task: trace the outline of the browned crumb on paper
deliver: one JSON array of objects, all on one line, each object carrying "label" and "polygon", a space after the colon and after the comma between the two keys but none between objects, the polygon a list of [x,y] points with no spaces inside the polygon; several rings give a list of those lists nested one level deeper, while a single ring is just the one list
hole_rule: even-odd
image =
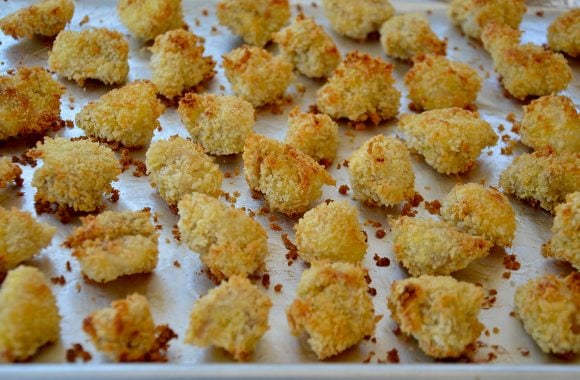
[{"label": "browned crumb on paper", "polygon": [[261,281],[262,285],[265,289],[269,289],[270,285],[270,277],[269,273],[263,273],[262,278],[261,276]]},{"label": "browned crumb on paper", "polygon": [[178,336],[167,324],[161,325],[155,327],[156,339],[151,350],[144,356],[143,361],[148,362],[168,362],[167,351],[171,340],[177,338]]},{"label": "browned crumb on paper", "polygon": [[296,245],[288,238],[288,234],[282,234],[281,237],[283,243],[285,247],[288,251],[285,256],[287,260],[288,264],[288,266],[291,266],[298,258],[298,250]]},{"label": "browned crumb on paper", "polygon": [[34,206],[37,214],[40,215],[45,214],[53,214],[61,223],[66,224],[75,218],[80,216],[84,216],[88,215],[97,214],[101,212],[104,206],[102,206],[91,212],[85,212],[75,211],[73,208],[42,200],[35,200]]},{"label": "browned crumb on paper", "polygon": [[347,185],[341,185],[338,190],[338,192],[342,195],[347,195],[347,194],[350,189]]},{"label": "browned crumb on paper", "polygon": [[420,193],[416,192],[412,199],[409,200],[410,205],[415,208],[416,207],[420,206],[419,205],[424,199],[422,195]]},{"label": "browned crumb on paper", "polygon": [[386,235],[386,231],[385,233],[384,229],[379,229],[375,231],[375,236],[377,239],[381,239],[385,237]]},{"label": "browned crumb on paper", "polygon": [[412,205],[410,203],[406,202],[403,206],[402,210],[400,215],[403,216],[414,217],[417,215],[417,211],[413,209]]},{"label": "browned crumb on paper", "polygon": [[542,17],[543,17],[545,13],[544,12],[543,10],[540,10],[535,13],[537,15],[535,16]]},{"label": "browned crumb on paper", "polygon": [[181,242],[181,235],[179,229],[177,225],[174,225],[172,228],[172,234],[174,238],[177,242]]},{"label": "browned crumb on paper", "polygon": [[66,360],[70,363],[74,363],[81,359],[83,362],[87,362],[92,359],[92,355],[88,352],[84,350],[83,346],[79,343],[74,343],[70,348],[66,350]]},{"label": "browned crumb on paper", "polygon": [[375,352],[374,351],[370,351],[368,355],[365,359],[363,359],[362,363],[366,364],[370,362],[372,358],[375,354]]},{"label": "browned crumb on paper", "polygon": [[370,287],[368,287],[367,290],[368,294],[373,297],[376,296],[377,292],[376,288]]},{"label": "browned crumb on paper", "polygon": [[65,280],[64,276],[61,275],[59,276],[51,277],[50,280],[52,284],[63,286],[66,284],[66,278]]},{"label": "browned crumb on paper", "polygon": [[12,156],[12,162],[15,163],[25,166],[31,166],[29,167],[34,168],[37,166],[37,162],[36,158],[27,154],[29,152],[25,152],[18,156],[15,156],[17,155]]},{"label": "browned crumb on paper", "polygon": [[90,19],[89,15],[85,15],[79,23],[79,26],[82,26],[90,21]]},{"label": "browned crumb on paper", "polygon": [[425,204],[425,208],[430,214],[435,215],[440,215],[440,210],[442,206],[442,205],[439,200],[434,200],[432,201],[426,201]]},{"label": "browned crumb on paper", "polygon": [[173,263],[173,266],[177,268],[181,268],[181,265],[179,261],[175,260]]},{"label": "browned crumb on paper", "polygon": [[129,149],[123,148],[121,151],[121,157],[120,162],[122,166],[122,172],[126,171],[130,166],[136,167],[132,174],[135,177],[141,177],[147,175],[147,170],[146,166],[144,162],[140,160],[132,158],[129,153]]},{"label": "browned crumb on paper", "polygon": [[380,257],[376,252],[374,256],[373,257],[374,262],[375,260],[375,265],[379,267],[387,267],[392,264],[388,257]]},{"label": "browned crumb on paper", "polygon": [[521,265],[517,260],[517,256],[514,254],[510,254],[512,255],[506,255],[503,260],[503,264],[505,268],[509,270],[516,271],[520,269]]},{"label": "browned crumb on paper", "polygon": [[109,200],[113,203],[119,202],[118,201],[120,197],[120,191],[117,189],[113,188],[111,191],[109,198]]},{"label": "browned crumb on paper", "polygon": [[278,293],[280,293],[282,291],[283,285],[278,283],[274,287],[274,291]]},{"label": "browned crumb on paper", "polygon": [[66,269],[69,273],[70,272],[72,271],[72,267],[71,266],[70,261],[67,260],[66,263]]}]

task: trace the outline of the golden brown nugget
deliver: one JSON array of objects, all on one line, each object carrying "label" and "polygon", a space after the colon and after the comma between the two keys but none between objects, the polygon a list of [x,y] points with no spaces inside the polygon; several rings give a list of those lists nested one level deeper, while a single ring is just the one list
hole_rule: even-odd
[{"label": "golden brown nugget", "polygon": [[580,334],[577,329],[580,324],[580,272],[573,272],[563,279],[552,275],[546,275],[530,280],[516,289],[514,301],[516,315],[521,320],[525,330],[545,353],[562,354],[580,354]]},{"label": "golden brown nugget", "polygon": [[299,72],[308,77],[315,78],[328,77],[340,62],[341,54],[330,36],[325,32],[324,28],[316,23],[313,18],[306,17],[301,13],[296,18],[293,24],[281,30],[273,35],[273,39],[279,46],[282,54],[288,61],[292,62]]},{"label": "golden brown nugget", "polygon": [[18,164],[12,162],[11,157],[0,157],[0,189],[6,188],[10,182],[14,182],[16,185],[21,184],[22,178],[21,180],[22,170]]},{"label": "golden brown nugget", "polygon": [[378,31],[383,23],[389,19],[394,15],[395,11],[389,0],[322,0],[324,12],[332,27],[338,34],[355,39],[365,39],[370,33]]},{"label": "golden brown nugget", "polygon": [[558,153],[576,153],[580,152],[580,117],[571,98],[563,96],[549,95],[534,100],[528,105],[523,107],[523,117],[521,122],[518,127],[522,143],[536,150],[546,147],[551,147]]},{"label": "golden brown nugget", "polygon": [[249,102],[255,107],[275,102],[285,94],[287,88],[294,79],[293,68],[291,63],[281,56],[274,56],[266,50],[253,46],[244,45],[222,56],[225,73],[233,91],[236,95]]},{"label": "golden brown nugget", "polygon": [[161,197],[171,206],[175,206],[184,195],[194,192],[200,192],[215,197],[220,196],[223,177],[218,165],[208,156],[204,152],[201,146],[178,136],[174,136],[167,140],[160,140],[151,144],[146,154],[146,166],[152,186],[156,187]]},{"label": "golden brown nugget", "polygon": [[83,225],[77,228],[62,244],[73,250],[73,256],[79,261],[83,274],[91,280],[102,283],[112,281],[122,276],[141,273],[151,273],[157,265],[158,257],[158,234],[150,219],[150,213],[145,211],[108,211],[96,216],[90,215],[81,219]]},{"label": "golden brown nugget", "polygon": [[32,180],[32,184],[37,190],[35,196],[35,201],[55,203],[62,206],[71,208],[75,211],[88,212],[96,210],[102,207],[103,195],[113,193],[111,182],[116,180],[121,171],[119,162],[110,148],[87,140],[72,141],[67,139],[58,137],[54,138],[46,137],[43,143],[39,142],[34,150],[27,152],[30,157],[43,159],[43,166],[35,170]]},{"label": "golden brown nugget", "polygon": [[388,307],[394,320],[399,326],[402,332],[416,339],[420,348],[428,355],[438,359],[459,357],[469,345],[473,344],[480,335],[485,326],[479,322],[478,317],[484,297],[483,291],[478,287],[466,282],[460,282],[449,276],[424,276],[396,281],[391,284],[391,292],[388,298]]},{"label": "golden brown nugget", "polygon": [[225,349],[238,361],[248,360],[258,342],[269,329],[268,321],[269,313],[272,303],[268,296],[259,291],[248,279],[233,275],[227,282],[223,282],[217,287],[210,290],[207,294],[196,301],[191,312],[189,324],[185,339],[186,343],[201,347],[215,346]]},{"label": "golden brown nugget", "polygon": [[72,0],[41,0],[33,5],[23,8],[0,19],[0,29],[4,34],[12,36],[15,39],[26,37],[31,38],[36,35],[50,37],[56,36],[60,31],[64,29],[67,23],[72,19],[75,7]]},{"label": "golden brown nugget", "polygon": [[154,130],[160,126],[158,119],[166,107],[157,99],[155,86],[149,82],[143,81],[138,81],[129,84],[119,89],[112,90],[100,97],[97,101],[87,104],[75,117],[76,126],[85,131],[86,135],[112,142],[118,142],[127,147],[136,148],[146,146],[151,142]]},{"label": "golden brown nugget", "polygon": [[494,68],[501,78],[501,82],[507,91],[516,99],[523,100],[529,97],[536,97],[553,94],[565,89],[572,80],[572,72],[565,58],[560,54],[551,52],[543,47],[529,43],[519,44],[520,32],[507,26],[491,23],[486,25],[481,36],[484,47],[491,54],[494,64]]},{"label": "golden brown nugget", "polygon": [[38,67],[26,67],[22,66],[10,75],[0,76],[0,141],[20,135],[43,134],[58,125],[61,119],[60,115],[61,97],[67,89],[56,81],[52,77],[45,69]]},{"label": "golden brown nugget", "polygon": [[480,236],[473,236],[458,229],[444,222],[431,219],[415,218],[405,216],[391,222],[393,237],[393,249],[396,259],[406,268],[412,276],[417,277],[423,275],[446,275],[465,268],[473,261],[487,256],[493,244]]},{"label": "golden brown nugget", "polygon": [[475,39],[479,39],[483,29],[487,24],[492,22],[509,26],[514,29],[518,29],[527,8],[524,0],[452,0],[448,8],[448,16],[452,23],[460,27],[463,32],[468,36]]},{"label": "golden brown nugget", "polygon": [[429,110],[454,107],[465,108],[475,103],[483,81],[475,69],[464,63],[451,61],[442,56],[427,55],[414,58],[414,65],[405,76],[405,83],[409,90],[408,98],[413,102],[409,107],[418,110]]},{"label": "golden brown nugget", "polygon": [[328,82],[317,91],[317,106],[324,113],[335,119],[344,118],[354,121],[365,121],[369,119],[376,124],[380,121],[394,118],[398,113],[400,102],[400,92],[394,87],[393,65],[382,60],[357,51],[353,51],[347,54],[345,58],[334,71]]},{"label": "golden brown nugget", "polygon": [[553,237],[546,244],[542,246],[542,253],[544,257],[551,257],[569,262],[578,270],[580,270],[580,192],[575,192],[566,196],[566,202],[555,207],[555,214],[554,223],[552,227]]},{"label": "golden brown nugget", "polygon": [[401,131],[405,133],[407,146],[416,151],[424,157],[426,162],[440,173],[447,175],[466,172],[472,169],[478,156],[484,148],[495,145],[498,137],[490,125],[485,121],[479,118],[479,114],[459,108],[448,108],[428,111],[418,114],[406,114],[401,117],[398,126]]},{"label": "golden brown nugget", "polygon": [[393,206],[414,196],[415,192],[414,188],[415,176],[413,171],[409,152],[404,143],[396,138],[377,135],[367,141],[350,155],[348,169],[351,183],[354,193],[352,198],[373,205]]},{"label": "golden brown nugget", "polygon": [[547,33],[548,44],[552,50],[564,53],[574,58],[580,56],[580,8],[574,8],[560,15],[552,22],[548,28],[548,35]]},{"label": "golden brown nugget", "polygon": [[56,228],[48,224],[38,222],[31,213],[13,208],[9,210],[4,208],[0,207],[0,273],[3,273],[14,268],[21,263],[33,257],[50,244],[52,239],[56,232]]},{"label": "golden brown nugget", "polygon": [[288,145],[260,135],[252,134],[246,140],[243,156],[245,179],[251,189],[261,192],[272,210],[289,215],[296,215],[305,212],[311,203],[320,197],[322,193],[321,186],[326,185],[335,185],[334,179],[317,163],[310,157]]},{"label": "golden brown nugget", "polygon": [[446,41],[439,39],[437,35],[433,32],[426,16],[419,13],[408,13],[406,14],[394,16],[383,24],[380,30],[381,35],[380,40],[383,49],[388,56],[404,60],[409,60],[418,55],[423,54],[427,54],[446,55]]},{"label": "golden brown nugget", "polygon": [[565,202],[567,194],[580,191],[580,153],[558,155],[550,149],[543,149],[530,154],[523,154],[515,158],[512,162],[500,175],[499,184],[507,194],[514,195],[546,210],[551,211],[560,203]]},{"label": "golden brown nugget", "polygon": [[178,204],[180,218],[178,223],[181,239],[191,250],[198,253],[203,264],[207,266],[215,279],[219,281],[236,275],[244,277],[254,274],[264,269],[264,260],[268,252],[266,232],[259,223],[246,214],[243,210],[227,206],[219,200],[200,193],[193,193],[184,196]]},{"label": "golden brown nugget", "polygon": [[120,19],[133,35],[144,40],[152,40],[157,36],[171,30],[184,28],[187,26],[183,19],[182,4],[182,0],[119,0],[117,7]]},{"label": "golden brown nugget", "polygon": [[46,278],[38,269],[27,266],[22,266],[9,271],[0,289],[0,341],[0,362],[24,361],[32,356],[42,347],[58,340],[60,332],[60,323],[61,319],[56,301]]},{"label": "golden brown nugget", "polygon": [[57,35],[48,59],[49,66],[51,70],[70,80],[74,80],[79,86],[83,86],[85,81],[89,79],[97,80],[109,85],[124,83],[129,72],[128,57],[129,47],[127,41],[120,32],[102,28],[94,28],[78,31],[64,30]]},{"label": "golden brown nugget", "polygon": [[492,187],[487,188],[479,184],[468,183],[456,185],[445,198],[441,211],[442,218],[452,224],[461,231],[482,237],[498,246],[510,247],[514,238],[516,229],[516,215],[506,196],[496,189]]},{"label": "golden brown nugget", "polygon": [[227,27],[234,35],[239,36],[243,39],[245,43],[259,47],[263,47],[266,43],[272,39],[272,34],[282,28],[287,22],[291,15],[289,0],[221,0],[217,6],[217,17],[220,24]]},{"label": "golden brown nugget", "polygon": [[214,77],[216,73],[214,69],[216,63],[211,56],[203,56],[205,49],[203,44],[205,39],[183,29],[169,31],[156,37],[153,45],[150,49],[152,53],[151,58],[152,81],[162,95],[170,99],[179,96],[188,90]]},{"label": "golden brown nugget", "polygon": [[178,112],[184,125],[195,142],[199,143],[204,149],[206,153],[216,155],[227,155],[241,153],[247,136],[252,133],[255,122],[255,111],[251,104],[235,96],[220,96],[213,94],[203,94],[187,93],[179,102]]}]

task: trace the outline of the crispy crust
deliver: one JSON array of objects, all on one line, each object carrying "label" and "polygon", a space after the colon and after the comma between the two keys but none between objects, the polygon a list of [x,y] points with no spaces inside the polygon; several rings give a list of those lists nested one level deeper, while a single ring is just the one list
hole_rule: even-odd
[{"label": "crispy crust", "polygon": [[15,39],[26,37],[31,38],[36,35],[51,37],[56,36],[60,31],[64,29],[67,23],[72,19],[75,7],[72,0],[42,0],[30,6],[21,9],[0,19],[0,29],[4,34],[12,36]]},{"label": "crispy crust", "polygon": [[355,39],[365,39],[371,33],[379,30],[382,24],[394,15],[395,11],[389,0],[322,0],[324,12],[332,27],[335,31],[341,35]]},{"label": "crispy crust", "polygon": [[144,40],[152,40],[157,36],[171,30],[183,28],[187,26],[183,19],[182,4],[182,0],[119,0],[117,7],[118,13],[121,20],[131,33]]},{"label": "crispy crust", "polygon": [[566,202],[555,207],[555,214],[554,223],[552,228],[553,236],[542,248],[542,255],[545,257],[551,257],[569,262],[578,270],[580,270],[580,192],[575,192],[566,196]]},{"label": "crispy crust", "polygon": [[12,162],[11,157],[0,157],[0,189],[6,188],[11,181],[17,183],[20,181],[22,170],[18,164]]},{"label": "crispy crust", "polygon": [[576,8],[568,11],[557,17],[548,28],[548,33],[547,35],[548,43],[551,49],[557,51],[562,52],[574,58],[580,56],[580,8]]}]

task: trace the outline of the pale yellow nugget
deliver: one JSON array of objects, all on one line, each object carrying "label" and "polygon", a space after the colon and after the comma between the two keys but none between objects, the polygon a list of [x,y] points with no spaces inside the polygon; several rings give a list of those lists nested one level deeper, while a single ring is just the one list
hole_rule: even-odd
[{"label": "pale yellow nugget", "polygon": [[322,2],[325,14],[332,27],[338,34],[355,39],[365,39],[370,33],[378,31],[383,23],[394,15],[395,11],[389,0],[323,0]]},{"label": "pale yellow nugget", "polygon": [[171,30],[185,28],[186,25],[183,19],[182,0],[118,0],[117,7],[120,19],[133,35],[144,40],[152,40],[157,36]]},{"label": "pale yellow nugget", "polygon": [[21,176],[22,174],[22,170],[18,164],[12,162],[11,157],[0,157],[0,189],[6,188],[10,182],[14,182],[17,186],[21,184],[22,180]]},{"label": "pale yellow nugget", "polygon": [[0,19],[0,29],[4,34],[9,35],[16,39],[24,37],[31,38],[36,35],[50,37],[56,36],[66,25],[72,19],[75,7],[72,0],[42,0],[30,6],[23,8]]},{"label": "pale yellow nugget", "polygon": [[542,253],[544,257],[551,257],[569,262],[578,270],[580,270],[580,192],[575,192],[566,196],[566,202],[555,207],[555,216],[552,228],[553,236],[542,248]]},{"label": "pale yellow nugget", "polygon": [[548,35],[547,33],[548,44],[552,50],[562,52],[574,58],[580,56],[580,8],[574,8],[560,15],[552,22],[548,28]]}]

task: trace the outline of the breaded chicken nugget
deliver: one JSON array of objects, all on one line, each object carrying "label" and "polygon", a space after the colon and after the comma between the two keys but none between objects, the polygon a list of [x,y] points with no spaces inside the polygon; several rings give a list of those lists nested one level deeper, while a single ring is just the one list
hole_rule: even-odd
[{"label": "breaded chicken nugget", "polygon": [[406,134],[406,144],[423,156],[428,164],[442,174],[454,174],[469,171],[475,164],[476,159],[484,148],[496,144],[498,137],[490,125],[485,121],[479,118],[479,114],[459,108],[447,108],[428,111],[418,114],[406,114],[401,117],[398,126],[400,130]]},{"label": "breaded chicken nugget", "polygon": [[167,140],[160,140],[151,144],[146,154],[146,166],[152,186],[156,187],[163,199],[171,206],[175,206],[184,195],[194,192],[200,192],[216,197],[220,195],[223,177],[218,165],[208,156],[204,152],[201,146],[178,136],[174,136]]},{"label": "breaded chicken nugget", "polygon": [[569,262],[578,270],[580,270],[580,192],[575,192],[566,196],[566,202],[555,207],[555,214],[554,223],[552,227],[553,237],[542,248],[542,253],[544,257],[551,257]]},{"label": "breaded chicken nugget", "polygon": [[112,150],[106,146],[86,140],[73,141],[59,137],[53,138],[46,137],[43,143],[39,142],[34,150],[27,152],[30,157],[43,159],[43,166],[35,170],[32,180],[32,186],[37,188],[34,200],[44,202],[54,202],[61,206],[70,207],[75,211],[88,212],[96,210],[102,206],[103,196],[112,192],[111,182],[116,180],[121,171],[121,167]]},{"label": "breaded chicken nugget", "polygon": [[552,52],[540,46],[529,43],[521,45],[519,44],[520,32],[507,26],[491,23],[486,25],[481,36],[484,47],[492,55],[495,71],[501,76],[501,82],[505,88],[514,98],[522,100],[530,96],[538,97],[555,93],[565,89],[572,79],[572,72],[565,58],[560,54]]},{"label": "breaded chicken nugget", "polygon": [[388,306],[392,317],[399,326],[402,332],[411,336],[416,339],[420,348],[428,355],[435,358],[454,358],[460,356],[470,344],[474,343],[485,327],[477,320],[484,297],[483,291],[478,287],[466,282],[460,282],[449,276],[424,276],[395,281],[391,284],[391,292],[388,298]]},{"label": "breaded chicken nugget", "polygon": [[527,8],[524,0],[452,0],[448,8],[448,16],[453,23],[461,28],[462,31],[468,36],[475,39],[479,39],[483,29],[487,24],[492,22],[505,25],[515,29],[519,27]]},{"label": "breaded chicken nugget", "polygon": [[580,153],[558,155],[550,149],[543,149],[530,154],[523,154],[515,158],[512,162],[500,175],[499,184],[507,194],[511,194],[552,212],[555,206],[564,202],[567,194],[580,191]]},{"label": "breaded chicken nugget", "polygon": [[18,164],[12,162],[11,157],[0,157],[0,189],[6,188],[10,182],[15,182],[16,185],[21,184],[22,180],[21,178],[22,170]]},{"label": "breaded chicken nugget", "polygon": [[348,168],[352,187],[354,192],[353,198],[369,204],[380,205],[390,207],[414,196],[414,186],[415,176],[413,171],[409,152],[404,143],[396,138],[377,135],[367,141],[350,155]]},{"label": "breaded chicken nugget", "polygon": [[33,355],[42,347],[58,340],[60,332],[60,317],[56,300],[45,277],[38,269],[27,266],[22,266],[9,271],[0,289],[0,341],[0,362],[24,361]]},{"label": "breaded chicken nugget", "polygon": [[35,35],[50,37],[56,36],[60,31],[64,29],[67,23],[72,19],[75,7],[72,0],[41,0],[33,5],[23,8],[0,19],[0,29],[4,34],[9,35],[16,39],[23,37],[31,38]]},{"label": "breaded chicken nugget", "polygon": [[191,312],[189,325],[185,339],[186,343],[202,347],[213,345],[224,349],[233,355],[236,360],[241,361],[247,360],[255,348],[258,342],[269,328],[268,321],[269,313],[272,303],[268,296],[259,291],[248,279],[233,275],[227,282],[223,282],[217,287],[210,290],[207,294],[196,301]]},{"label": "breaded chicken nugget", "polygon": [[290,8],[288,0],[221,0],[217,6],[217,17],[220,24],[227,27],[234,35],[239,36],[243,39],[245,43],[257,46],[262,47],[272,39],[272,34],[282,28],[287,22],[291,15]]},{"label": "breaded chicken nugget", "polygon": [[365,39],[371,33],[379,30],[382,24],[393,16],[395,11],[389,0],[322,0],[324,12],[334,30],[341,35],[355,39]]},{"label": "breaded chicken nugget", "polygon": [[15,73],[0,77],[0,140],[20,135],[43,134],[57,125],[61,119],[60,114],[61,97],[67,89],[56,81],[52,77],[45,69],[38,67],[22,67],[17,69]]},{"label": "breaded chicken nugget", "polygon": [[106,84],[119,84],[125,82],[129,71],[128,58],[129,47],[127,41],[120,32],[103,28],[95,28],[79,31],[64,30],[57,35],[50,53],[48,61],[51,70],[70,80],[74,80],[81,87],[87,79],[98,80]]},{"label": "breaded chicken nugget", "polygon": [[183,29],[169,31],[156,37],[153,45],[150,49],[152,53],[151,58],[152,81],[160,93],[167,98],[173,98],[196,86],[202,82],[212,79],[216,73],[214,69],[216,63],[211,56],[203,56],[205,49],[203,44],[205,39]]},{"label": "breaded chicken nugget", "polygon": [[187,93],[179,102],[178,112],[183,123],[195,142],[199,143],[207,153],[215,155],[225,155],[241,153],[247,136],[252,133],[255,122],[255,111],[251,104],[235,96],[220,96],[213,94],[203,94]]},{"label": "breaded chicken nugget", "polygon": [[374,334],[376,320],[372,301],[367,291],[367,284],[365,280],[366,270],[358,266],[348,263],[330,263],[322,261],[313,263],[310,269],[304,271],[299,282],[295,299],[286,311],[289,326],[292,334],[297,336],[304,332],[309,336],[308,343],[318,358],[322,360],[340,353],[361,341],[365,336]]},{"label": "breaded chicken nugget", "polygon": [[218,281],[236,275],[244,277],[256,273],[264,268],[264,260],[268,252],[267,241],[267,235],[262,226],[243,211],[239,209],[227,206],[219,200],[200,193],[194,193],[183,196],[178,205],[180,218],[178,224],[182,240],[192,250],[198,253],[202,262],[208,267],[211,273]]},{"label": "breaded chicken nugget", "polygon": [[287,88],[294,79],[292,64],[281,56],[272,56],[270,52],[255,46],[244,45],[222,56],[225,73],[233,91],[236,95],[249,102],[255,107],[257,107],[274,102],[283,96]]},{"label": "breaded chicken nugget", "polygon": [[417,277],[425,274],[430,275],[446,275],[465,268],[473,261],[487,256],[493,244],[480,236],[473,236],[459,230],[444,222],[431,219],[415,218],[405,216],[391,222],[393,237],[393,250],[396,258],[409,272],[413,276]]},{"label": "breaded chicken nugget", "polygon": [[146,211],[108,211],[96,216],[90,215],[81,219],[83,225],[77,228],[62,244],[72,249],[74,255],[78,260],[84,275],[95,282],[107,282],[112,281],[122,276],[140,273],[151,273],[157,265],[158,257],[158,239],[159,235],[150,220],[150,213]]},{"label": "breaded chicken nugget", "polygon": [[324,28],[316,23],[313,18],[306,17],[301,12],[296,18],[293,24],[281,30],[273,35],[273,39],[280,47],[281,53],[289,61],[293,63],[299,72],[308,77],[315,78],[328,77],[340,62],[340,53],[338,49],[330,36],[325,32]]},{"label": "breaded chicken nugget", "polygon": [[357,51],[352,51],[347,54],[345,58],[334,71],[328,82],[317,91],[317,105],[320,110],[335,119],[344,118],[354,121],[364,121],[369,119],[375,123],[393,118],[397,115],[400,103],[400,93],[394,86],[395,81],[392,75],[393,65],[382,60]]},{"label": "breaded chicken nugget", "polygon": [[117,4],[117,9],[121,20],[131,33],[144,40],[152,40],[157,36],[171,30],[185,28],[186,25],[183,19],[182,4],[182,0],[119,0]]},{"label": "breaded chicken nugget", "polygon": [[309,156],[284,143],[256,134],[251,134],[246,140],[243,155],[245,178],[250,188],[261,192],[272,210],[289,215],[295,215],[305,212],[311,203],[321,196],[322,192],[321,187],[325,185],[334,185],[335,181],[326,171]]},{"label": "breaded chicken nugget", "polygon": [[516,314],[521,321],[526,331],[544,352],[558,354],[580,354],[580,334],[577,329],[580,324],[580,272],[574,272],[561,279],[552,275],[547,275],[530,280],[516,289],[514,300]]},{"label": "breaded chicken nugget", "polygon": [[88,135],[109,141],[118,142],[127,147],[138,147],[147,146],[152,139],[154,130],[160,126],[158,119],[163,112],[165,107],[156,97],[156,87],[148,81],[138,81],[129,84],[119,89],[112,90],[100,97],[97,101],[87,104],[75,117],[76,125]]},{"label": "breaded chicken nugget", "polygon": [[409,107],[418,110],[428,110],[453,107],[464,108],[475,103],[483,81],[475,69],[464,63],[451,61],[442,56],[427,55],[414,58],[414,66],[405,74],[405,83],[409,90],[408,98],[413,102]]},{"label": "breaded chicken nugget", "polygon": [[562,52],[574,58],[580,56],[580,8],[574,8],[560,15],[552,22],[548,28],[548,35],[547,33],[548,44],[552,50]]},{"label": "breaded chicken nugget", "polygon": [[406,14],[394,16],[383,24],[380,30],[380,42],[386,54],[392,57],[404,60],[408,60],[420,54],[429,54],[446,55],[446,41],[439,39],[432,30],[426,16],[419,13],[408,13]]},{"label": "breaded chicken nugget", "polygon": [[563,96],[549,95],[534,100],[528,105],[523,107],[523,117],[519,127],[519,131],[522,143],[537,150],[543,147],[551,147],[558,153],[576,153],[580,152],[580,117],[571,98]]}]

